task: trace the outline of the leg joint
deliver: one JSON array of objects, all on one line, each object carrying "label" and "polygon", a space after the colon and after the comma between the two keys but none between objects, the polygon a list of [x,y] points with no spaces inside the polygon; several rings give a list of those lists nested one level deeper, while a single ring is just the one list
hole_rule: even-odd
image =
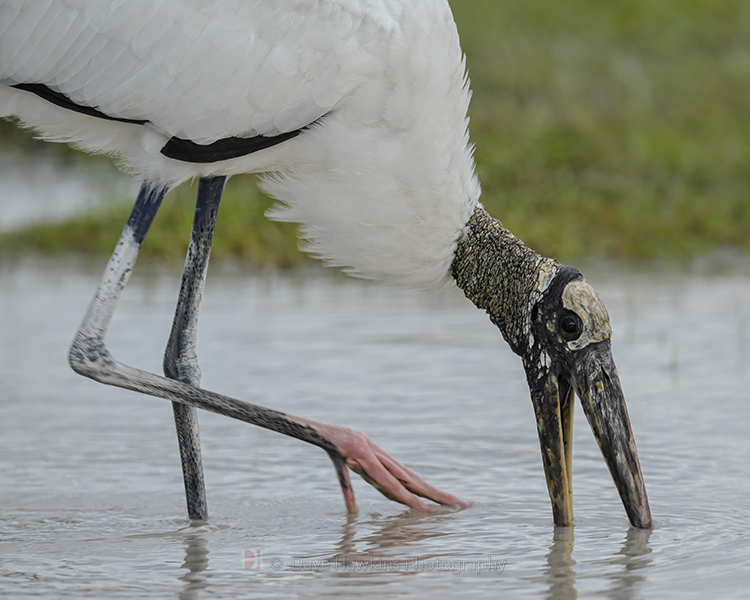
[{"label": "leg joint", "polygon": [[89,336],[79,331],[69,350],[68,356],[69,364],[76,373],[99,381],[105,373],[113,371],[116,362],[101,338]]}]

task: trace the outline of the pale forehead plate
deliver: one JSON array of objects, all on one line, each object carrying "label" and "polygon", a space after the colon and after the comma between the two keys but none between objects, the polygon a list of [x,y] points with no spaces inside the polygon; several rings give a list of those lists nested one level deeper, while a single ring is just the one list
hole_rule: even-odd
[{"label": "pale forehead plate", "polygon": [[574,312],[582,319],[584,328],[583,332],[579,338],[568,343],[568,347],[572,350],[578,350],[592,343],[600,342],[611,338],[611,328],[607,311],[603,303],[594,289],[584,280],[574,280],[567,284],[562,295],[563,306]]}]

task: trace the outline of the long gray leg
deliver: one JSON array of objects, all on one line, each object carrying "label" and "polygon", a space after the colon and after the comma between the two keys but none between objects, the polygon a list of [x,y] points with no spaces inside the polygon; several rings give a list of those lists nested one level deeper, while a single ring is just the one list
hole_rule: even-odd
[{"label": "long gray leg", "polygon": [[[176,311],[168,344],[165,352],[163,367],[165,376],[199,388],[201,374],[197,357],[197,325],[215,224],[226,176],[211,178],[200,178],[194,220]],[[196,408],[175,402],[173,408],[182,465],[188,512],[190,519],[207,519],[208,513],[202,462],[197,413]]]},{"label": "long gray leg", "polygon": [[105,270],[95,295],[90,304],[69,352],[69,360],[73,368],[85,365],[109,365],[112,361],[111,355],[104,345],[104,339],[117,303],[122,292],[129,279],[144,238],[163,199],[167,189],[150,183],[143,183],[131,214]]},{"label": "long gray leg", "polygon": [[[332,459],[345,495],[352,494],[344,458],[334,443],[316,431],[314,422],[296,418],[278,411],[257,406],[201,389],[195,386],[134,368],[115,360],[105,345],[105,337],[118,301],[129,279],[145,236],[162,201],[167,189],[146,181],[142,186],[132,212],[106,268],[99,285],[69,351],[69,363],[76,372],[100,382],[167,399],[184,405],[201,408],[263,427],[306,441],[324,449]],[[212,187],[219,182],[214,180]]]},{"label": "long gray leg", "polygon": [[440,503],[455,506],[468,506],[464,502],[429,485],[374,444],[362,434],[343,427],[327,425],[244,402],[171,379],[128,366],[114,359],[105,344],[105,337],[120,295],[130,276],[144,238],[166,192],[165,188],[145,182],[140,191],[136,203],[69,351],[69,362],[76,372],[97,381],[210,411],[266,428],[315,445],[323,449],[333,461],[349,512],[356,510],[347,467],[354,470],[388,497],[421,510],[429,509],[416,495],[428,498]]}]

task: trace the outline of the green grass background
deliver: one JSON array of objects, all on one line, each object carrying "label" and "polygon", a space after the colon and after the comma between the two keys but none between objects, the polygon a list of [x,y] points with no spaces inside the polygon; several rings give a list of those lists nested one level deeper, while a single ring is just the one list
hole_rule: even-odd
[{"label": "green grass background", "polygon": [[[565,260],[580,258],[675,258],[728,250],[750,252],[750,1],[739,0],[453,0],[452,5],[465,50],[474,94],[470,111],[472,134],[485,207],[538,252]],[[262,215],[271,202],[257,191],[250,176],[230,180],[219,217],[213,253],[214,260],[234,259],[252,264],[290,266],[307,260],[297,251],[295,226],[267,221]],[[32,251],[47,253],[110,253],[131,208],[121,200],[103,212],[81,216],[62,223],[37,225],[0,236],[0,253],[8,258]],[[169,195],[145,243],[143,257],[182,262],[189,234],[195,189],[184,185]],[[6,143],[31,145],[6,125],[0,131]]]}]

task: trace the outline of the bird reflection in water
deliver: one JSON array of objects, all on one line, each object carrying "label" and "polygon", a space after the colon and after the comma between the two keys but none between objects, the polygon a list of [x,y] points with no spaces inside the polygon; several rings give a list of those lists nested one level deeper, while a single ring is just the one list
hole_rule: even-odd
[{"label": "bird reflection in water", "polygon": [[[610,589],[602,593],[602,597],[624,600],[628,600],[637,596],[639,585],[645,581],[645,570],[653,560],[648,556],[652,551],[648,544],[652,529],[631,528],[627,531],[620,550],[604,561],[607,565],[608,579],[611,583]],[[577,574],[575,569],[576,561],[573,557],[575,542],[575,526],[564,527],[556,526],[553,531],[553,541],[546,556],[547,564],[542,578],[548,587],[546,598],[550,600],[574,600],[578,598],[576,583]]]}]

